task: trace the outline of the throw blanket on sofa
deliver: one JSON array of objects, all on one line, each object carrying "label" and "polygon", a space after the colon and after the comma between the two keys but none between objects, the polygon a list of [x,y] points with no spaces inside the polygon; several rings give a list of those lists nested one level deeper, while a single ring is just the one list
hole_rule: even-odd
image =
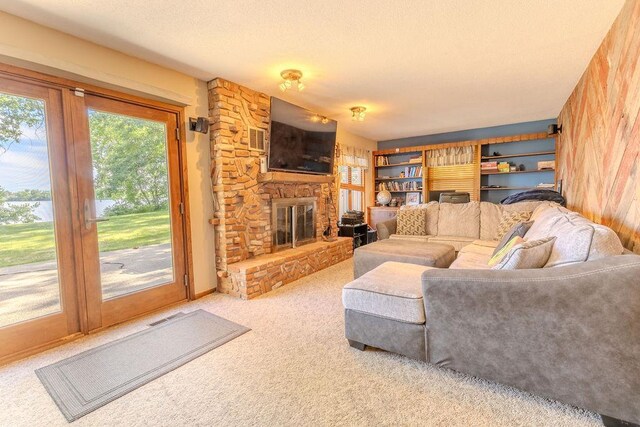
[{"label": "throw blanket on sofa", "polygon": [[501,204],[511,204],[515,203],[529,200],[546,201],[550,201],[558,203],[562,206],[566,206],[566,199],[559,193],[557,191],[544,189],[535,189],[521,192],[511,195],[500,201]]}]

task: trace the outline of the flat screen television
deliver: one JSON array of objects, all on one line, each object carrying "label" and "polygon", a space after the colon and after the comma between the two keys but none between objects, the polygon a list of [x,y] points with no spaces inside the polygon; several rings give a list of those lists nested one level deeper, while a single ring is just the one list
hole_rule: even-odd
[{"label": "flat screen television", "polygon": [[272,96],[269,153],[269,170],[329,175],[333,173],[333,167],[337,127],[337,121],[324,119],[317,114],[279,99]]}]

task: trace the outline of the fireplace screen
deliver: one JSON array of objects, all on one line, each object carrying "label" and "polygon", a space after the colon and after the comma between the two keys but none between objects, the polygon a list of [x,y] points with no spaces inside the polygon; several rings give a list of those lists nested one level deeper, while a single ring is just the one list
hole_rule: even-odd
[{"label": "fireplace screen", "polygon": [[284,198],[272,200],[272,219],[273,241],[274,250],[285,248],[294,248],[303,244],[315,241],[316,228],[316,205],[315,198]]}]

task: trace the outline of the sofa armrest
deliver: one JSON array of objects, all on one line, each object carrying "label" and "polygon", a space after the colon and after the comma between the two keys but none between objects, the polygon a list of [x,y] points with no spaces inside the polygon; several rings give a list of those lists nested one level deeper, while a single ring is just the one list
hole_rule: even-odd
[{"label": "sofa armrest", "polygon": [[394,218],[386,221],[378,222],[376,225],[377,236],[378,240],[388,239],[390,235],[395,234],[397,226],[397,220],[398,219]]},{"label": "sofa armrest", "polygon": [[497,270],[427,270],[422,277],[427,330],[427,360],[434,364],[506,384],[592,410],[616,418],[640,423],[640,352],[640,256],[623,255],[572,265],[546,269],[501,271]]}]

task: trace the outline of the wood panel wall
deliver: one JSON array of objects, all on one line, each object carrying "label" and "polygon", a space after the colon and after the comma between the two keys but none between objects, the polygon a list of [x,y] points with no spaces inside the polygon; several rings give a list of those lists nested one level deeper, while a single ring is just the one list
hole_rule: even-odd
[{"label": "wood panel wall", "polygon": [[558,116],[558,123],[562,124],[562,131],[558,139],[558,178],[563,180],[564,192],[569,208],[580,212],[588,218],[613,228],[619,235],[624,246],[640,254],[640,44],[640,1],[628,0]]}]

